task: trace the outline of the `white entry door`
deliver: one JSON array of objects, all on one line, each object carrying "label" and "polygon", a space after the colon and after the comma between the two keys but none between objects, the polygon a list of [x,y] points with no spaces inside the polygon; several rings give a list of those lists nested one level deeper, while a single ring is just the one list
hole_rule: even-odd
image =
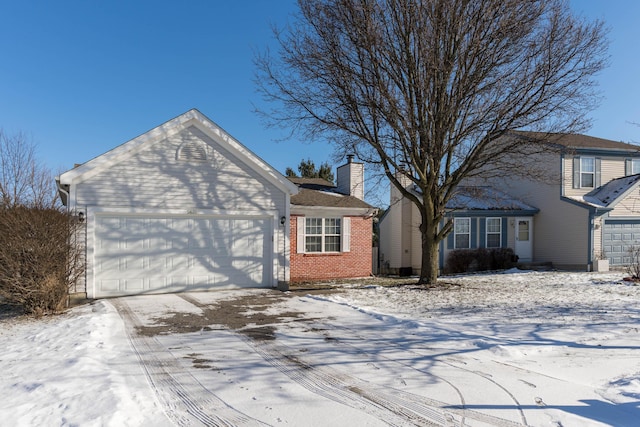
[{"label": "white entry door", "polygon": [[515,247],[515,252],[518,257],[520,262],[530,262],[532,259],[532,249],[533,227],[533,218],[527,217],[516,218],[516,227],[515,232],[516,236]]}]

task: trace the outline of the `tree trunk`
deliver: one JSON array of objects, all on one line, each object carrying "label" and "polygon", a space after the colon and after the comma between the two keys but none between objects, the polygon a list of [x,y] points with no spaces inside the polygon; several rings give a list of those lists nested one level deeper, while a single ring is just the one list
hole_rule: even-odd
[{"label": "tree trunk", "polygon": [[419,283],[431,285],[436,284],[439,270],[439,242],[437,238],[438,230],[438,223],[433,219],[423,214],[423,220],[420,229],[422,238],[421,240],[422,244],[421,269]]}]

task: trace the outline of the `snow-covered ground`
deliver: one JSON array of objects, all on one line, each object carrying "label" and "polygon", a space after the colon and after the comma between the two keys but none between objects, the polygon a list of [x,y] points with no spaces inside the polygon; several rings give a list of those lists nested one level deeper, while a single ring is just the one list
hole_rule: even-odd
[{"label": "snow-covered ground", "polygon": [[[133,297],[101,301],[75,308],[66,314],[39,320],[0,320],[0,426],[144,426],[195,425],[383,426],[387,425],[530,426],[632,426],[640,424],[640,287],[622,280],[622,273],[511,272],[504,274],[463,276],[443,279],[444,286],[429,290],[415,286],[387,287],[344,284],[344,292],[317,294],[263,290],[242,290]],[[237,333],[230,316],[229,322],[171,332],[171,321],[200,324],[221,315],[222,306],[243,300],[244,308],[237,308],[250,322]],[[146,327],[144,334],[136,334],[134,326]]]}]

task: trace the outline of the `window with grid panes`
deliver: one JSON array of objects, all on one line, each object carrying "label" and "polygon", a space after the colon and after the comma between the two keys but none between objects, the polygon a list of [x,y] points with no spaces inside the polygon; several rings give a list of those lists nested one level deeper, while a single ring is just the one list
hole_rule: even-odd
[{"label": "window with grid panes", "polygon": [[340,252],[341,246],[341,218],[306,218],[305,223],[305,252]]},{"label": "window with grid panes", "polygon": [[595,159],[591,157],[581,157],[580,162],[580,171],[581,187],[594,187],[595,183]]},{"label": "window with grid panes", "polygon": [[501,230],[502,226],[501,222],[501,218],[486,218],[486,248],[497,248],[501,247],[501,239],[502,241]]},{"label": "window with grid panes", "polygon": [[470,238],[471,234],[470,223],[470,218],[454,218],[454,241],[455,249],[466,249],[470,248]]}]

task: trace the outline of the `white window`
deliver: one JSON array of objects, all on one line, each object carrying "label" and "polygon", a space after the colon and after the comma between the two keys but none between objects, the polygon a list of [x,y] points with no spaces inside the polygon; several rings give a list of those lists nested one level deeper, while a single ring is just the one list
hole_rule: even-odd
[{"label": "white window", "polygon": [[595,186],[595,159],[592,157],[580,157],[580,187],[590,187],[590,188]]},{"label": "white window", "polygon": [[486,248],[501,248],[502,238],[501,232],[502,230],[502,223],[501,218],[486,218]]},{"label": "white window", "polygon": [[631,164],[631,173],[632,175],[639,174],[640,172],[640,159],[632,159]]},{"label": "white window", "polygon": [[340,252],[341,246],[341,218],[306,218],[305,223],[305,238],[304,242],[305,252],[309,253],[318,252]]},{"label": "white window", "polygon": [[454,218],[454,249],[466,249],[470,248],[470,237],[471,235],[470,218]]}]

